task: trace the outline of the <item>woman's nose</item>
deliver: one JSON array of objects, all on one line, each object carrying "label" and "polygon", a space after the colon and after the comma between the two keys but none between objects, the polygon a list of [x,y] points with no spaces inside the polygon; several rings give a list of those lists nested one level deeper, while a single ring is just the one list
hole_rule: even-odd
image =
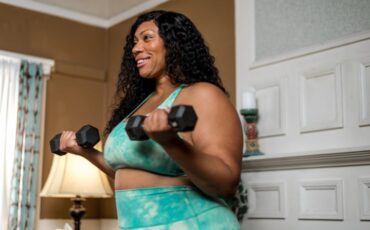
[{"label": "woman's nose", "polygon": [[141,52],[143,49],[140,42],[137,42],[132,49],[132,53],[135,55]]}]

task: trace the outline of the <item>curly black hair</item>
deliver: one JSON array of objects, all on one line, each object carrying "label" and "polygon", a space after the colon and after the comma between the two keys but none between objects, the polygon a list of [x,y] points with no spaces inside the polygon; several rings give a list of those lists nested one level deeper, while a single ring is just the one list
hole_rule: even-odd
[{"label": "curly black hair", "polygon": [[144,22],[149,21],[153,21],[159,29],[159,36],[163,39],[166,52],[165,62],[166,64],[166,72],[170,78],[171,82],[176,85],[181,84],[190,84],[198,82],[208,82],[217,86],[226,94],[228,94],[224,88],[218,73],[218,69],[214,65],[215,59],[210,53],[208,48],[202,36],[191,20],[182,14],[173,12],[158,10],[160,11],[153,11],[140,15],[132,26],[129,33],[126,38],[126,44],[124,48],[120,71],[115,95],[116,101],[111,118],[108,122],[105,131],[106,135],[133,110],[151,93],[155,90],[155,81],[152,79],[145,79],[140,77],[132,51],[134,44],[134,35],[138,27]]}]

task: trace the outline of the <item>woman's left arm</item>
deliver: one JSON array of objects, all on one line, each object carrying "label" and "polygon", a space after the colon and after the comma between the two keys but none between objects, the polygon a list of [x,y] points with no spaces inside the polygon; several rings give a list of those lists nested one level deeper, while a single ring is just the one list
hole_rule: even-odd
[{"label": "woman's left arm", "polygon": [[241,124],[237,113],[233,106],[223,92],[215,86],[208,83],[197,83],[184,90],[183,94],[176,104],[189,104],[193,106],[198,118],[195,129],[191,133],[189,142],[169,132],[166,137],[166,134],[153,133],[147,134],[162,145],[163,147],[180,166],[195,185],[204,192],[211,196],[224,197],[228,197],[233,195],[240,180],[243,140]]}]

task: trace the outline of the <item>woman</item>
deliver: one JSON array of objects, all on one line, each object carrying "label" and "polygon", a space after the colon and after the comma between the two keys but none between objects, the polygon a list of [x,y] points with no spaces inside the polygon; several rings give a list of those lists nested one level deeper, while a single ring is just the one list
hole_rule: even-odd
[{"label": "woman", "polygon": [[[163,11],[153,11],[139,16],[127,37],[117,88],[118,103],[106,128],[106,134],[109,134],[104,147],[104,157],[98,151],[83,149],[76,144],[74,132],[68,131],[62,133],[60,150],[81,155],[94,164],[115,180],[115,195],[120,229],[240,229],[239,225],[235,217],[221,199],[233,196],[240,179],[242,151],[242,131],[237,113],[227,98],[212,57],[201,35],[192,22],[182,14]],[[192,105],[199,119],[193,131],[180,133],[173,132],[168,124],[167,119],[170,106],[185,104]],[[147,115],[142,127],[150,139],[145,141],[133,141],[129,139],[125,130],[127,119],[134,115]]]}]

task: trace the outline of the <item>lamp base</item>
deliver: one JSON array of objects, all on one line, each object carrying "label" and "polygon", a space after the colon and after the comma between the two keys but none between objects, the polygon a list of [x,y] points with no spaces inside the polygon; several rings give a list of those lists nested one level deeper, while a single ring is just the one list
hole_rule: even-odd
[{"label": "lamp base", "polygon": [[80,221],[83,216],[85,215],[86,211],[86,210],[82,205],[82,201],[86,200],[85,199],[78,195],[76,197],[71,199],[73,202],[73,206],[70,208],[69,213],[70,211],[70,215],[74,220],[74,230],[80,230],[81,221]]}]

